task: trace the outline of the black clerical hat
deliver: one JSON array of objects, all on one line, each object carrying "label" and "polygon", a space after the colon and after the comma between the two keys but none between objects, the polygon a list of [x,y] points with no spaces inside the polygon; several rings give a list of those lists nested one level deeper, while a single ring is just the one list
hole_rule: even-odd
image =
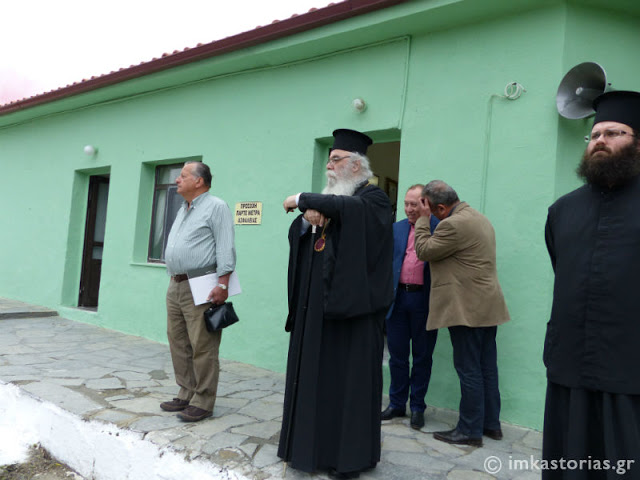
[{"label": "black clerical hat", "polygon": [[610,121],[626,124],[637,131],[640,131],[640,93],[632,91],[611,91],[598,96],[593,103],[593,107],[596,111],[596,115],[594,121],[594,125],[599,122]]},{"label": "black clerical hat", "polygon": [[347,129],[338,129],[333,131],[334,141],[332,149],[338,149],[352,152],[356,152],[363,155],[366,155],[367,149],[373,142],[370,137],[358,131]]}]

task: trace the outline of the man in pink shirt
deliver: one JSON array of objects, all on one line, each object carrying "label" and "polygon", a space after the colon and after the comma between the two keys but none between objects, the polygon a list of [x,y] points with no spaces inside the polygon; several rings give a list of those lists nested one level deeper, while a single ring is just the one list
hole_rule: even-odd
[{"label": "man in pink shirt", "polygon": [[[387,343],[390,357],[389,364],[391,379],[389,391],[389,405],[381,414],[382,421],[406,416],[406,404],[409,399],[411,413],[410,426],[415,429],[421,429],[424,425],[425,398],[430,378],[432,363],[432,354],[437,340],[437,330],[426,331],[430,285],[430,272],[428,264],[418,259],[414,248],[415,222],[421,216],[423,207],[420,201],[423,185],[413,185],[407,191],[404,201],[404,208],[407,218],[393,224],[394,243],[393,268],[395,295],[395,301],[386,318]],[[438,222],[436,216],[431,216],[431,230],[435,229]],[[412,367],[408,366],[410,351],[412,356]]]}]

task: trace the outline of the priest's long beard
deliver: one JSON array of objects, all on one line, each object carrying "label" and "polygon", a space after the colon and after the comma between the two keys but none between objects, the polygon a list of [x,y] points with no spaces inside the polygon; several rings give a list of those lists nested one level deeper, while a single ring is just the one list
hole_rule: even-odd
[{"label": "priest's long beard", "polygon": [[593,159],[593,151],[590,155],[586,150],[582,158],[581,162],[576,170],[579,177],[587,181],[588,183],[607,188],[623,185],[633,178],[640,174],[640,152],[638,141],[620,149],[617,153],[611,153],[605,158],[601,156]]},{"label": "priest's long beard", "polygon": [[329,194],[351,196],[355,191],[358,185],[361,183],[362,179],[355,177],[348,177],[343,174],[338,174],[334,171],[326,171],[327,179],[327,183],[322,192],[324,194]]}]

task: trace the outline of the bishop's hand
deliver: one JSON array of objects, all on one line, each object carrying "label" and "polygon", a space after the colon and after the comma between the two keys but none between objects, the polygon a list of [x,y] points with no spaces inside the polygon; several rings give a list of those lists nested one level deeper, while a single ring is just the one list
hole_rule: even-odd
[{"label": "bishop's hand", "polygon": [[309,209],[305,211],[303,217],[313,226],[323,226],[326,219],[324,215],[318,211],[313,209]]},{"label": "bishop's hand", "polygon": [[296,200],[297,194],[293,195],[291,195],[284,200],[283,205],[285,212],[288,213],[293,211],[297,208],[297,204]]}]

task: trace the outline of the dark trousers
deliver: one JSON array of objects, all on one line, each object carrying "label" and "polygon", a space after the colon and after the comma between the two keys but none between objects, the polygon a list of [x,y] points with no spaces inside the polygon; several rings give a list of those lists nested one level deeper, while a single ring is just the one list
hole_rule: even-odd
[{"label": "dark trousers", "polygon": [[461,389],[461,397],[459,411],[459,419],[457,427],[460,432],[475,438],[482,437],[483,429],[499,429],[500,399],[498,384],[498,379],[496,337],[497,326],[472,328],[464,326],[449,327],[450,336],[453,348],[454,365],[459,377]]},{"label": "dark trousers", "polygon": [[[426,407],[425,400],[431,373],[433,352],[437,338],[437,330],[426,332],[427,309],[424,292],[409,292],[398,290],[392,314],[386,321],[387,343],[390,357],[389,362],[391,381],[389,392],[390,406],[397,409],[404,409],[410,394],[410,411],[424,411]],[[409,359],[410,352],[412,356],[412,366],[410,370]]]}]

